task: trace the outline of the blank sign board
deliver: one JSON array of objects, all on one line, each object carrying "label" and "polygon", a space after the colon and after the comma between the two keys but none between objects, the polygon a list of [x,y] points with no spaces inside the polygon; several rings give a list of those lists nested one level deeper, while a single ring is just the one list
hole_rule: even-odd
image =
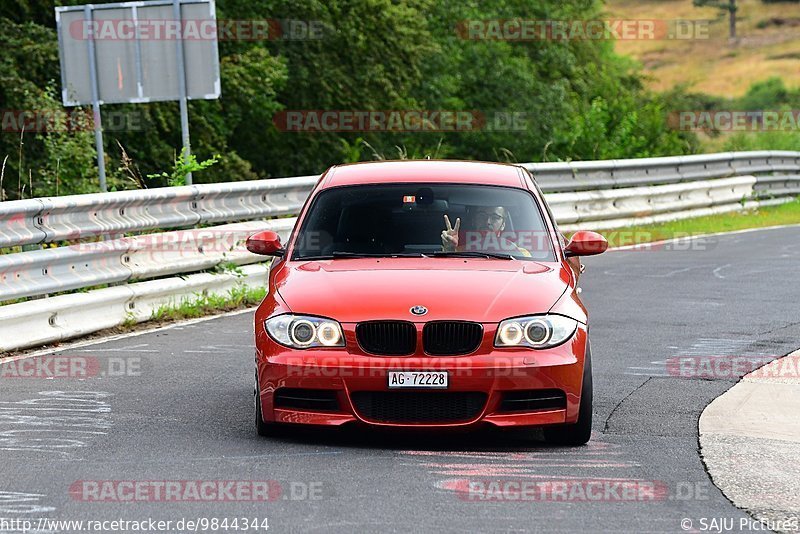
[{"label": "blank sign board", "polygon": [[192,99],[212,99],[220,97],[220,85],[216,19],[213,0],[181,0],[180,5],[180,20],[175,17],[173,1],[150,1],[82,6],[56,7],[56,11],[62,79],[62,101],[65,106],[92,104],[90,69],[91,43],[93,44],[100,104],[129,103],[176,100],[180,98],[177,55],[178,39],[182,39],[187,98]]}]

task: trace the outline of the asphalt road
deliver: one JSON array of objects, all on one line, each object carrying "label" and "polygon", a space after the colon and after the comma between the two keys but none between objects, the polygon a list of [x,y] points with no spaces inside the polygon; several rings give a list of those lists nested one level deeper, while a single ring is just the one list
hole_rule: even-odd
[{"label": "asphalt road", "polygon": [[[733,521],[735,532],[748,517],[730,504],[710,482],[698,453],[697,421],[702,408],[736,381],[735,377],[676,378],[668,359],[678,356],[780,356],[800,347],[797,280],[800,257],[800,227],[707,238],[686,246],[647,251],[615,251],[589,260],[581,286],[590,313],[595,379],[595,435],[587,448],[553,448],[506,433],[488,432],[447,436],[379,434],[360,431],[302,431],[268,439],[255,436],[252,421],[252,312],[59,352],[99,364],[96,377],[85,379],[0,378],[0,518],[33,519],[40,532],[78,530],[37,523],[40,517],[68,520],[171,520],[207,518],[267,518],[271,532],[462,532],[569,532],[583,530],[610,532],[679,532],[711,526],[712,519]],[[272,501],[253,503],[238,498],[208,502],[185,502],[144,496],[138,502],[118,502],[125,481],[211,481],[270,482]],[[466,482],[570,482],[570,496],[543,500],[512,500],[514,492],[473,494],[459,492]],[[600,481],[624,482],[642,487],[652,483],[666,492],[642,501],[618,500],[613,490],[585,500],[578,491]],[[0,532],[21,532],[20,523],[1,525]]]}]

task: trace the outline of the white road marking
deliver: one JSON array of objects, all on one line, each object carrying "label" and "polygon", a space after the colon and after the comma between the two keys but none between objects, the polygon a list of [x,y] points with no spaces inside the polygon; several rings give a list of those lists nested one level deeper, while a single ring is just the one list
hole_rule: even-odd
[{"label": "white road marking", "polygon": [[705,265],[701,265],[697,266],[693,266],[679,269],[671,271],[665,274],[656,274],[644,275],[647,277],[661,278],[665,278],[672,277],[673,275],[699,269],[706,269],[709,267]]},{"label": "white road marking", "polygon": [[162,352],[156,349],[147,349],[144,347],[149,347],[150,345],[146,343],[135,345],[126,347],[106,349],[83,349],[83,352],[134,352],[155,353]]},{"label": "white road marking", "polygon": [[725,279],[724,275],[720,274],[721,271],[729,267],[731,267],[731,264],[725,264],[725,265],[715,268],[712,273],[715,277],[721,279]]},{"label": "white road marking", "polygon": [[[751,344],[751,340],[721,338],[700,338],[683,351],[676,346],[669,346],[668,348],[677,352],[670,358],[695,357],[717,357],[734,356],[740,359],[753,360],[759,362],[772,355],[761,352],[754,352],[743,354],[745,348]],[[668,359],[663,360],[651,361],[649,366],[629,366],[624,374],[630,376],[678,377],[668,372]]]},{"label": "white road marking", "polygon": [[[104,435],[111,424],[107,414],[111,411],[110,404],[105,399],[111,395],[105,392],[79,391],[42,391],[38,397],[15,401],[0,401],[0,451],[56,454],[69,457],[74,450],[87,447],[91,436]],[[64,414],[79,414],[77,420],[64,415]]]}]

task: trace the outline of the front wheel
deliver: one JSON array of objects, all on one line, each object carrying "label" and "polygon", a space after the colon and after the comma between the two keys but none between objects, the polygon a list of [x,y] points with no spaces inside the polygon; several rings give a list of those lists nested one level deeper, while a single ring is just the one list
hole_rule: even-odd
[{"label": "front wheel", "polygon": [[592,413],[593,395],[591,351],[587,343],[584,366],[579,415],[576,423],[545,427],[544,432],[545,441],[554,445],[575,446],[585,445],[590,439],[592,426]]}]

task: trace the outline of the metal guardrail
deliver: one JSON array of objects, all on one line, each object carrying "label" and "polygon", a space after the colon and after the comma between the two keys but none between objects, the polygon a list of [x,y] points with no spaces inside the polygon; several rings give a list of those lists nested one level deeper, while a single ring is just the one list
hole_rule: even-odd
[{"label": "metal guardrail", "polygon": [[97,236],[104,236],[158,229],[167,229],[295,214],[318,180],[316,176],[189,186],[9,201],[0,203],[0,248],[72,240]]},{"label": "metal guardrail", "polygon": [[[63,242],[73,242],[65,246],[0,255],[0,302],[110,284],[124,284],[83,293],[60,295],[0,306],[0,350],[13,350],[83,335],[130,320],[143,321],[160,305],[176,302],[199,291],[226,291],[238,284],[262,286],[266,272],[262,257],[248,253],[242,245],[247,236],[262,229],[273,229],[286,236],[293,226],[295,218],[263,219],[271,217],[296,215],[319,177],[313,176],[0,202],[0,248]],[[564,232],[585,228],[604,229],[735,210],[753,203],[780,203],[800,194],[800,153],[768,151],[625,160],[524,164],[533,172]],[[188,274],[222,265],[228,265],[217,274]],[[127,234],[177,228],[181,230],[123,237]],[[86,238],[106,239],[87,243]]]},{"label": "metal guardrail", "polygon": [[544,192],[567,192],[669,184],[744,175],[776,174],[785,176],[796,184],[800,183],[800,153],[783,151],[760,151],[756,152],[736,152],[700,155],[619,160],[585,161],[523,164],[536,175],[538,183]]},{"label": "metal guardrail", "polygon": [[153,313],[161,307],[201,293],[223,294],[232,289],[243,285],[256,287],[263,286],[269,268],[263,264],[243,266],[241,274],[215,274],[201,273],[178,278],[168,278],[118,286],[85,293],[68,294],[46,299],[47,304],[42,306],[42,300],[4,306],[0,306],[0,350],[8,351],[57,342],[118,326],[127,320],[142,322],[150,319]]},{"label": "metal guardrail", "polygon": [[644,187],[634,187],[548,194],[547,200],[562,230],[571,232],[580,229],[599,228],[606,229],[643,223],[642,218],[648,218],[652,221],[674,219],[676,211],[684,216],[702,209],[728,207],[739,209],[743,200],[753,197],[756,178],[752,176],[737,176],[737,177]]},{"label": "metal guardrail", "polygon": [[249,252],[243,247],[247,237],[259,231],[270,229],[276,231],[286,240],[297,218],[284,218],[267,221],[255,221],[173,232],[156,233],[112,240],[76,244],[50,249],[37,250],[15,254],[0,255],[0,300],[10,300],[101,285],[149,279],[210,269],[221,264],[243,265],[265,261],[263,257]]},{"label": "metal guardrail", "polygon": [[[14,246],[47,243],[97,236],[255,219],[296,213],[319,177],[300,177],[70,196],[5,202],[0,203],[0,248]],[[800,190],[800,153],[765,151],[625,160],[545,163],[531,163],[523,165],[535,174],[537,182],[545,193],[573,192],[671,184],[745,175],[756,176],[755,192],[776,193]]]}]

